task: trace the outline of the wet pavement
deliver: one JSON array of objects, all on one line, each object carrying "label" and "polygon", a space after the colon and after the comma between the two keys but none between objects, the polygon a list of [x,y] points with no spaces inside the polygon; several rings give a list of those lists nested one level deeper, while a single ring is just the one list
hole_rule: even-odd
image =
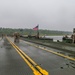
[{"label": "wet pavement", "polygon": [[0,43],[0,75],[33,75],[32,71],[24,61],[19,55],[16,51],[9,43],[8,41],[7,43],[5,42],[3,41],[5,40],[1,40]]},{"label": "wet pavement", "polygon": [[[21,43],[16,43],[17,46],[22,50],[31,58],[40,66],[44,69],[49,72],[49,75],[75,75],[75,61],[72,61],[67,59],[53,54],[46,51],[44,51],[40,49],[33,46],[29,45],[22,41],[19,42]],[[4,42],[4,40],[1,40],[0,43],[0,75],[34,75],[31,69],[30,68],[24,61],[21,57],[16,51],[10,44],[9,42]],[[14,39],[10,38],[11,41],[14,41],[12,40]]]},{"label": "wet pavement", "polygon": [[[69,62],[71,62],[75,63],[75,62],[69,60],[65,58],[60,57],[56,55],[50,53],[42,50],[38,48],[36,48],[32,46],[26,44],[22,42],[21,44],[21,42],[17,45],[29,56],[37,63],[39,64],[37,65],[39,65],[43,68],[48,71],[50,75],[75,75],[75,68],[73,68],[71,63]],[[73,66],[75,66],[74,64]]]}]

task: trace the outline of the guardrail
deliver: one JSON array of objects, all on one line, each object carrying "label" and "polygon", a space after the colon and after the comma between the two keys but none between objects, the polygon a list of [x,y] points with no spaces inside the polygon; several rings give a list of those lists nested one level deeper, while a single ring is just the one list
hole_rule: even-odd
[{"label": "guardrail", "polygon": [[38,39],[34,39],[24,38],[20,38],[22,39],[26,41],[27,41],[38,44],[49,47],[54,48],[60,50],[62,50],[69,53],[75,54],[75,44],[72,44],[60,42],[56,42],[48,41],[49,42],[45,41],[42,41]]}]

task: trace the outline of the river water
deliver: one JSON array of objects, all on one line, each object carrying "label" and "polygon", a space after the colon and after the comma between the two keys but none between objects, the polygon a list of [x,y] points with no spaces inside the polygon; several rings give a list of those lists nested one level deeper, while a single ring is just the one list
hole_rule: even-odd
[{"label": "river water", "polygon": [[[46,38],[53,38],[53,41],[58,41],[56,40],[62,41],[63,36],[43,36]],[[71,37],[71,35],[67,36],[70,37]]]}]

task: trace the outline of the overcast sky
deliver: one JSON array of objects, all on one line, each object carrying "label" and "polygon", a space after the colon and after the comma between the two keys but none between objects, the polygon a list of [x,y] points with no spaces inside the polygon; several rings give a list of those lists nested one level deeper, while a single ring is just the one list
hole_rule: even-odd
[{"label": "overcast sky", "polygon": [[36,26],[38,23],[39,25],[39,29],[57,30],[60,30],[64,31],[64,30],[68,31],[72,31],[75,26],[75,0],[0,0],[0,27],[15,28],[32,28]]}]

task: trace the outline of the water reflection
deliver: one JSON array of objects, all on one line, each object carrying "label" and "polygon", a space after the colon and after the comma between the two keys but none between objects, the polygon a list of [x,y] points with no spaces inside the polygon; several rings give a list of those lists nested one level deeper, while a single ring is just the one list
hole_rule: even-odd
[{"label": "water reflection", "polygon": [[11,45],[6,38],[3,38],[3,45],[5,49],[9,49],[9,50],[13,47]]}]

